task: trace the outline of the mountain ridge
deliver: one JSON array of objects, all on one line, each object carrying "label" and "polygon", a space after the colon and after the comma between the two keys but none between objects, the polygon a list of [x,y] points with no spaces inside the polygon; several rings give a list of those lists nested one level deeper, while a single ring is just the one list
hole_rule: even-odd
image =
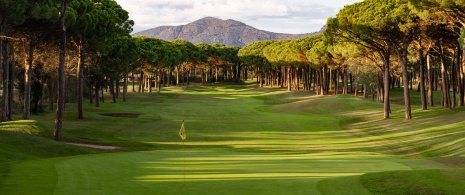
[{"label": "mountain ridge", "polygon": [[232,46],[242,47],[256,41],[265,40],[273,40],[296,39],[302,38],[316,34],[321,34],[324,27],[318,32],[303,34],[294,34],[276,33],[257,29],[242,22],[230,19],[224,20],[212,17],[206,17],[184,25],[174,26],[162,26],[146,30],[133,34],[133,36],[146,36],[152,38],[159,38],[167,41],[179,39],[185,40],[195,44],[200,43],[204,43],[211,44],[215,43]]}]

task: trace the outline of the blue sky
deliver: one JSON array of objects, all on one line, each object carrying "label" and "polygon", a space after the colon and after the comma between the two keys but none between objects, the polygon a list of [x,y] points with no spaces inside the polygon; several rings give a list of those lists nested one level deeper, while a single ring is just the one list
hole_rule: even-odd
[{"label": "blue sky", "polygon": [[171,26],[182,25],[205,17],[210,16],[222,19],[231,19],[243,22],[256,28],[273,32],[286,33],[308,33],[318,31],[325,24],[328,17],[335,17],[338,11],[345,6],[362,0],[289,0],[285,1],[281,0],[116,0],[125,10],[129,11],[130,18],[135,21],[134,32],[138,32],[144,30],[161,26]]}]

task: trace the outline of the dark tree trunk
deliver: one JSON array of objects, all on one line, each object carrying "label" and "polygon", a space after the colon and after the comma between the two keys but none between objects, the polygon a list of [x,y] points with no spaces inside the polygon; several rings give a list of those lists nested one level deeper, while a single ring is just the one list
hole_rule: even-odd
[{"label": "dark tree trunk", "polygon": [[342,73],[343,77],[343,94],[347,95],[348,93],[348,75],[345,67]]},{"label": "dark tree trunk", "polygon": [[349,93],[353,93],[353,76],[350,72],[349,77],[350,81],[350,85],[349,89],[350,89]]},{"label": "dark tree trunk", "polygon": [[115,81],[114,79],[115,85],[115,96],[117,100],[119,98],[120,90],[120,79],[118,75]]},{"label": "dark tree trunk", "polygon": [[405,119],[409,121],[412,117],[411,110],[410,98],[409,82],[409,73],[407,69],[407,64],[408,44],[404,44],[403,48],[398,49],[398,57],[399,57],[402,70],[403,83],[404,91],[404,95],[405,115]]},{"label": "dark tree trunk", "polygon": [[465,107],[465,88],[463,67],[463,53],[465,52],[461,47],[461,55],[459,55],[457,56],[458,64],[457,68],[458,74],[457,72],[458,77],[458,81],[459,95],[459,106],[463,107],[464,105]]},{"label": "dark tree trunk", "polygon": [[190,79],[191,69],[186,70],[188,71],[187,73],[186,80],[188,86],[190,83]]},{"label": "dark tree trunk", "polygon": [[149,90],[149,93],[152,93],[152,86],[153,88],[152,83],[152,75],[151,75],[147,77],[148,86]]},{"label": "dark tree trunk", "polygon": [[325,79],[324,74],[325,76],[324,66],[321,71],[318,73],[320,73],[319,76],[319,81],[320,85],[319,83],[320,86],[319,91],[320,91],[320,95],[325,95],[325,88],[324,83],[325,85]]},{"label": "dark tree trunk", "polygon": [[[5,89],[6,85],[5,87],[4,83],[9,81],[5,81],[6,78],[4,74],[9,72],[5,72],[5,67],[6,65],[2,62],[5,61],[3,60],[8,61],[8,59],[3,59],[5,58],[3,54],[3,48],[4,42],[2,37],[1,36],[3,33],[3,25],[0,24],[0,66],[4,67],[3,68],[3,89]],[[4,121],[4,115],[5,117],[8,111],[7,109],[8,107],[9,106],[5,104],[8,102],[4,100],[4,98],[8,97],[3,94],[2,94],[2,103],[1,116],[0,120],[3,122],[8,120],[5,119]],[[5,92],[5,91],[6,90],[2,91]]]},{"label": "dark tree trunk", "polygon": [[428,85],[428,102],[429,106],[434,106],[433,96],[434,84],[433,86],[434,82],[433,73],[431,65],[431,57],[429,53],[427,55],[427,67]]},{"label": "dark tree trunk", "polygon": [[181,79],[182,85],[185,85],[186,83],[185,79],[186,77],[186,71],[185,73],[186,70],[184,66],[181,66]]},{"label": "dark tree trunk", "polygon": [[141,70],[139,78],[139,82],[138,93],[142,93],[143,87],[143,80],[144,72],[142,71]]},{"label": "dark tree trunk", "polygon": [[126,73],[128,72],[124,73],[124,78],[123,93],[123,101],[125,102],[127,101],[128,85],[128,73]]},{"label": "dark tree trunk", "polygon": [[167,82],[167,86],[170,87],[171,85],[172,70],[172,68],[170,67],[168,67],[169,71],[168,69]]},{"label": "dark tree trunk", "polygon": [[[99,94],[101,97],[101,102],[104,103],[105,102],[104,95],[104,90],[102,89],[98,91],[101,93]],[[106,85],[108,84],[106,83],[104,83],[103,89],[104,87],[106,92],[107,92],[107,88],[108,89]]]},{"label": "dark tree trunk", "polygon": [[95,103],[96,107],[99,107],[100,105],[100,83],[97,79],[97,81],[95,81]]},{"label": "dark tree trunk", "polygon": [[157,92],[160,93],[161,91],[161,74],[159,69],[157,72],[157,84],[158,82],[157,87]]},{"label": "dark tree trunk", "polygon": [[131,71],[131,77],[132,81],[131,79],[132,83],[132,92],[136,92],[135,89],[135,84],[134,79],[135,81],[134,72],[135,71]]},{"label": "dark tree trunk", "polygon": [[456,67],[458,66],[459,60],[458,58],[457,60],[457,56],[459,56],[459,53],[460,47],[457,47],[457,50],[452,63],[451,74],[451,83],[453,91],[452,94],[452,103],[451,107],[454,108],[458,107],[457,106],[457,101],[456,97],[457,91],[457,72]]},{"label": "dark tree trunk", "polygon": [[59,76],[58,83],[58,90],[57,107],[55,123],[54,134],[54,140],[61,140],[61,135],[63,115],[65,105],[65,72],[66,44],[67,42],[65,22],[67,7],[68,0],[62,0],[62,9],[60,19],[60,32],[61,36],[60,49],[59,71],[58,78]]},{"label": "dark tree trunk", "polygon": [[450,91],[448,77],[447,72],[446,61],[446,57],[443,50],[441,43],[439,45],[440,49],[441,67],[441,76],[442,80],[441,84],[442,96],[442,100],[443,104],[442,104],[444,107],[451,108],[450,99]]},{"label": "dark tree trunk", "polygon": [[[0,40],[0,65],[2,65],[3,69],[3,74],[2,83],[3,87],[2,96],[1,104],[2,102],[1,121],[3,122],[8,121],[8,115],[9,101],[9,90],[8,92],[9,86],[9,58],[9,44],[6,40],[4,44],[1,37]],[[5,45],[5,50],[3,53],[2,49]],[[4,56],[2,59],[2,54],[4,54]],[[4,62],[4,63],[1,62],[5,61]]]},{"label": "dark tree trunk", "polygon": [[423,48],[419,50],[420,62],[420,68],[419,72],[420,76],[419,87],[421,99],[422,108],[423,110],[427,110],[427,102],[425,86],[425,60]]},{"label": "dark tree trunk", "polygon": [[390,96],[389,98],[390,82],[390,49],[388,48],[384,56],[383,62],[384,66],[384,93],[384,99],[383,97],[384,105],[384,119],[389,119],[390,117]]},{"label": "dark tree trunk", "polygon": [[237,68],[238,70],[237,69],[236,83],[239,83],[241,80],[241,75],[242,69],[240,68],[242,68],[240,63],[239,63]]},{"label": "dark tree trunk", "polygon": [[291,66],[288,66],[287,73],[287,85],[288,91],[291,91],[292,89],[292,70]]},{"label": "dark tree trunk", "polygon": [[110,86],[110,92],[112,96],[113,102],[114,103],[118,102],[116,100],[115,84],[115,79],[112,77],[110,77],[110,83],[109,88]]},{"label": "dark tree trunk", "polygon": [[85,51],[82,45],[82,43],[80,43],[79,50],[79,61],[77,69],[77,83],[78,107],[78,119],[81,120],[84,118],[83,113],[83,97],[84,95],[83,88],[84,82],[83,84],[84,76],[83,71],[85,63]]},{"label": "dark tree trunk", "polygon": [[9,79],[10,79],[8,87],[8,92],[9,90],[8,97],[9,95],[8,100],[9,104],[8,105],[8,119],[9,121],[13,120],[13,112],[14,94],[14,86],[15,64],[16,64],[15,57],[15,53],[14,44],[12,44],[11,53],[11,63],[9,63],[9,75],[10,75]]},{"label": "dark tree trunk", "polygon": [[31,89],[32,73],[33,55],[35,47],[34,41],[31,38],[29,45],[29,52],[26,65],[25,68],[25,81],[24,100],[24,104],[23,119],[28,120],[30,119],[30,103]]}]

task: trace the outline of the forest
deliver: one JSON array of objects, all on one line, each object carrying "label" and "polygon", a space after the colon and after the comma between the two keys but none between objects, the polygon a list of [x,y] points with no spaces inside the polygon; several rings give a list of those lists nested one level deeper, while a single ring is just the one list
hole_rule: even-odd
[{"label": "forest", "polygon": [[[397,87],[404,89],[405,119],[412,119],[410,89],[418,89],[423,110],[433,106],[443,106],[451,109],[465,106],[465,72],[464,68],[465,4],[462,0],[369,0],[345,6],[335,17],[328,19],[326,33],[297,40],[263,41],[253,43],[242,48],[213,44],[193,44],[183,40],[167,41],[152,38],[131,36],[133,22],[126,11],[113,0],[1,0],[0,5],[0,62],[2,69],[1,122],[10,121],[14,114],[22,115],[23,120],[30,119],[31,113],[39,113],[46,109],[56,110],[54,138],[59,141],[64,110],[66,102],[76,102],[78,106],[77,118],[84,119],[83,103],[85,99],[98,107],[106,90],[111,94],[111,102],[127,101],[128,85],[132,85],[133,92],[160,92],[162,87],[174,85],[187,85],[191,82],[200,82],[204,84],[227,81],[237,83],[252,78],[262,87],[266,86],[300,90],[316,91],[319,95],[346,94],[362,95],[384,104],[384,119],[390,118],[390,90]],[[433,91],[442,91],[441,105],[433,105]]]}]

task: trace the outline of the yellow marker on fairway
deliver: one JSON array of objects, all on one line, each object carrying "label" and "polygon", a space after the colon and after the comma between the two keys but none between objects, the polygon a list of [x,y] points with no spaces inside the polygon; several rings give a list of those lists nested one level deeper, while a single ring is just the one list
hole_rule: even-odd
[{"label": "yellow marker on fairway", "polygon": [[184,120],[183,120],[180,130],[179,134],[182,140],[185,140],[186,139],[186,135],[184,125]]}]

